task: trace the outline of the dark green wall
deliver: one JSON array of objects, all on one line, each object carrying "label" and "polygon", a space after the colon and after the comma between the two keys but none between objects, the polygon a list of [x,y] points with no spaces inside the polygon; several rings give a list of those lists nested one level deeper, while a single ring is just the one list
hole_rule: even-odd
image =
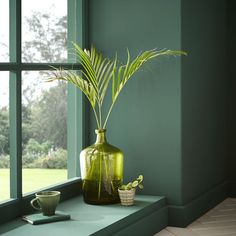
[{"label": "dark green wall", "polygon": [[[181,170],[180,123],[181,125],[180,114],[181,98],[180,93],[181,77],[180,58],[163,58],[148,65],[145,71],[141,72],[131,80],[121,94],[110,118],[107,128],[107,133],[109,142],[121,148],[125,154],[125,174],[126,180],[133,178],[142,173],[145,178],[145,188],[142,193],[162,195],[166,195],[172,204],[181,204]],[[89,38],[91,43],[95,44],[104,54],[114,57],[116,50],[123,60],[125,60],[126,47],[128,47],[133,55],[137,55],[140,51],[157,47],[160,48],[180,49],[181,45],[180,38],[180,1],[164,0],[98,0],[90,0],[90,22],[89,26],[90,30]]]},{"label": "dark green wall", "polygon": [[[145,187],[143,193],[167,196],[168,202],[174,205],[183,205],[225,180],[226,138],[226,94],[227,80],[225,60],[226,46],[225,29],[224,25],[226,20],[224,0],[210,1],[174,0],[90,0],[89,9],[89,40],[107,56],[114,56],[116,51],[124,61],[127,46],[135,56],[139,51],[156,47],[160,48],[181,49],[188,51],[189,55],[185,58],[162,58],[148,65],[146,70],[139,73],[128,84],[120,96],[111,116],[107,128],[107,134],[109,142],[121,148],[125,154],[125,180],[133,178],[142,173],[145,178]],[[94,122],[91,121],[90,125],[94,130]],[[94,141],[94,137],[92,134],[89,140]]]},{"label": "dark green wall", "polygon": [[227,32],[226,1],[222,0],[213,1],[209,0],[182,0],[182,47],[190,54],[182,60],[182,169],[183,203],[189,202],[201,194],[207,191],[226,180],[227,140],[227,124],[226,120],[227,116],[228,77],[227,70]]}]

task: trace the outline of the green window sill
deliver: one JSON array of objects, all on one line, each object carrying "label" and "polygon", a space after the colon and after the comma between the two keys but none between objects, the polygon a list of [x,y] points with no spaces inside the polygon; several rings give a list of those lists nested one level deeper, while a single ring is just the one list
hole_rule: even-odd
[{"label": "green window sill", "polygon": [[4,224],[0,226],[0,234],[6,236],[23,236],[28,235],[32,236],[53,235],[62,236],[69,235],[67,236],[108,235],[114,235],[118,236],[125,235],[152,235],[159,231],[167,225],[168,221],[168,211],[164,197],[140,195],[135,197],[135,205],[128,207],[122,206],[119,204],[100,206],[84,204],[82,196],[74,197],[61,203],[58,208],[58,209],[71,215],[71,220],[39,225],[31,225],[24,222],[19,218]]}]

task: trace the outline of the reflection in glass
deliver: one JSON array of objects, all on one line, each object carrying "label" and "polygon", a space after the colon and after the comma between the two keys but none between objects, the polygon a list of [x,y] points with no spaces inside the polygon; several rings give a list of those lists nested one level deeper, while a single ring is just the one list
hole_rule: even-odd
[{"label": "reflection in glass", "polygon": [[44,0],[36,1],[26,0],[22,0],[22,20],[23,18],[22,27],[22,62],[67,62],[67,48],[66,50],[67,42],[67,0],[60,0],[59,2],[56,0]]},{"label": "reflection in glass", "polygon": [[0,0],[0,62],[9,62],[9,1],[7,0]]},{"label": "reflection in glass", "polygon": [[10,178],[9,174],[10,160],[10,152],[9,131],[9,72],[1,71],[0,74],[0,201],[6,200],[10,198]]},{"label": "reflection in glass", "polygon": [[44,80],[49,76],[43,71],[28,71],[22,73],[22,145],[23,183],[23,193],[30,192],[63,181],[67,179],[67,114],[67,84],[61,81],[49,83]]}]

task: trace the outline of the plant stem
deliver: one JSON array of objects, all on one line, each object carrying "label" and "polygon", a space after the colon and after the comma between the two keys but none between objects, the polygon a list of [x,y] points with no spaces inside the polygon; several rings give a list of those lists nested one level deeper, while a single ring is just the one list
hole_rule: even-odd
[{"label": "plant stem", "polygon": [[96,121],[96,122],[99,129],[99,123],[97,114],[95,109],[92,107]]},{"label": "plant stem", "polygon": [[105,129],[107,122],[111,112],[116,100],[111,104],[111,105],[109,109],[108,113],[103,126],[103,129]]},{"label": "plant stem", "polygon": [[102,116],[101,105],[99,102],[98,106],[99,112],[99,128],[102,128]]}]

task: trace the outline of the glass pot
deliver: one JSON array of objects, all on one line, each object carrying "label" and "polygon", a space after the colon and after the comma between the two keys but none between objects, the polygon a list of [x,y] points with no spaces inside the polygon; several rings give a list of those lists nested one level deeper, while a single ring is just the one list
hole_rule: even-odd
[{"label": "glass pot", "polygon": [[102,204],[111,204],[119,202],[118,187],[122,185],[123,181],[123,152],[119,149],[109,144],[106,140],[105,129],[99,129],[94,131],[97,136],[96,141],[94,144],[84,149],[80,154],[80,162],[81,174],[83,182],[83,196],[86,203],[99,205]]}]

